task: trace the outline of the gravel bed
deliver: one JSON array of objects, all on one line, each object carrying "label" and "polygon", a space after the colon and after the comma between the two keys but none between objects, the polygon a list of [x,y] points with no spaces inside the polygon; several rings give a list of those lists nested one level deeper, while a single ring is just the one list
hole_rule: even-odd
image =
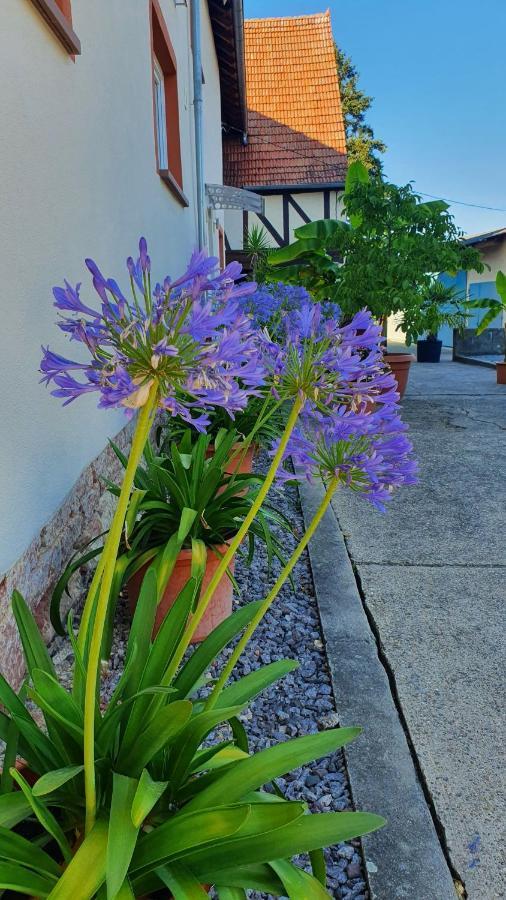
[{"label": "gravel bed", "polygon": [[[305,553],[294,570],[294,588],[286,585],[257,631],[236,669],[235,677],[240,677],[266,664],[282,658],[298,659],[299,667],[259,697],[242,717],[253,751],[294,737],[312,733],[338,724],[338,720],[323,643],[308,557]],[[313,812],[339,811],[353,808],[347,772],[342,752],[294,771],[277,782],[287,798],[306,801]],[[369,900],[359,840],[327,850],[327,890],[338,900]],[[265,553],[259,543],[251,569],[238,558],[235,574],[240,590],[238,605],[264,596],[273,576],[268,577]],[[125,603],[119,603],[111,665],[103,674],[103,695],[110,696],[122,668],[129,625],[129,618]],[[296,534],[302,534],[303,522],[296,487],[285,486],[282,491],[272,491],[272,503],[291,520]],[[51,646],[54,662],[64,682],[70,683],[73,655],[67,640],[55,638]],[[288,556],[292,542],[289,536],[282,533]],[[250,897],[256,900],[266,895],[251,892]],[[266,458],[260,458],[258,468],[265,466]]]}]

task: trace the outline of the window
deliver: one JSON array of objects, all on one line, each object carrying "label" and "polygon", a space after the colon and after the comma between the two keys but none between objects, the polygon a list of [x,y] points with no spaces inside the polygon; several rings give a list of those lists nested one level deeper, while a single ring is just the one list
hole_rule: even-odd
[{"label": "window", "polygon": [[71,0],[32,0],[32,2],[46,21],[48,25],[66,49],[72,56],[80,54],[81,50],[80,42],[72,27],[71,12]]},{"label": "window", "polygon": [[153,61],[154,95],[155,115],[156,148],[157,152],[158,168],[163,170],[168,168],[167,142],[167,129],[165,99],[164,84],[164,75],[158,60],[154,56]]},{"label": "window", "polygon": [[153,109],[155,140],[156,164],[159,175],[172,192],[183,205],[188,206],[188,202],[183,192],[180,140],[177,70],[176,59],[164,19],[157,0],[150,0],[151,20],[152,68],[153,90]]}]

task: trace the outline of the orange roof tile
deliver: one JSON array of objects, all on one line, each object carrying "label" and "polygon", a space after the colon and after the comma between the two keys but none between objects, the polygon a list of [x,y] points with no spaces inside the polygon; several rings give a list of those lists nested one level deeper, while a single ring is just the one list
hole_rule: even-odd
[{"label": "orange roof tile", "polygon": [[224,183],[240,187],[286,184],[315,184],[342,181],[346,170],[346,143],[333,38],[329,11],[322,14],[303,16],[245,20],[245,53],[248,118],[248,142],[245,147],[238,136],[227,135],[224,140]]}]

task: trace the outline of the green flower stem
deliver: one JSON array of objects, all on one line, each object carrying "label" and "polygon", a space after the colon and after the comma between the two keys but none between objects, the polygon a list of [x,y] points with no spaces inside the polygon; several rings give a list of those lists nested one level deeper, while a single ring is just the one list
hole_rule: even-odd
[{"label": "green flower stem", "polygon": [[271,398],[267,395],[255,425],[240,444],[238,448],[231,456],[231,462],[238,458],[233,478],[234,477],[246,454],[253,441],[256,434],[278,409],[282,405],[283,401],[278,401],[272,406],[270,411],[265,416],[265,411],[268,407],[269,401]]},{"label": "green flower stem", "polygon": [[210,709],[214,707],[236,664],[253,634],[274,601],[282,587],[290,575],[293,569],[312,538],[331,501],[333,495],[338,485],[338,478],[334,477],[330,482],[323,498],[307,530],[284,567],[271,590],[264,600],[257,613],[246,628],[241,639],[236,646],[206,702],[205,709]]},{"label": "green flower stem", "polygon": [[170,684],[177,670],[190,643],[192,637],[198,627],[220,581],[228,569],[229,565],[258,512],[273,482],[288,442],[305,401],[297,397],[290,412],[285,428],[275,455],[256,498],[237,533],[231,541],[205,591],[200,600],[196,610],[183,635],[179,645],[163,678],[163,684]]},{"label": "green flower stem", "polygon": [[106,557],[105,550],[108,538],[107,538],[95,570],[92,581],[89,588],[81,620],[77,641],[78,647],[84,659],[85,648],[91,620],[96,601],[96,597],[104,569]]},{"label": "green flower stem", "polygon": [[[125,518],[136,471],[152,424],[157,401],[158,385],[155,381],[150,390],[147,402],[140,410],[119,498],[99,565],[103,571],[96,603],[96,608],[90,641],[85,690],[84,721],[84,767],[86,814],[86,833],[89,833],[94,824],[96,815],[96,794],[94,744],[96,698],[99,679],[100,656],[113,576]],[[86,641],[85,632],[82,640]]]}]

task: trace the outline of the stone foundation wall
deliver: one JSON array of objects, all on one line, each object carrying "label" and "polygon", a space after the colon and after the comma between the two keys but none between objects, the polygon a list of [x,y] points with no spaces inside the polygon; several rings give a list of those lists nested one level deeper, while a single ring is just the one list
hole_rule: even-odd
[{"label": "stone foundation wall", "polygon": [[[12,592],[15,588],[22,594],[34,613],[40,629],[47,642],[53,635],[48,613],[51,592],[71,556],[108,527],[116,500],[105,488],[102,480],[104,476],[113,480],[120,480],[123,470],[111,448],[107,447],[87,466],[62,504],[13,566],[0,577],[0,669],[15,688],[19,685],[24,675],[23,657],[10,603]],[[115,437],[115,443],[123,450],[127,450],[131,441],[132,426],[131,422]],[[72,597],[77,600],[83,591],[86,579],[77,572],[73,580]]]}]

